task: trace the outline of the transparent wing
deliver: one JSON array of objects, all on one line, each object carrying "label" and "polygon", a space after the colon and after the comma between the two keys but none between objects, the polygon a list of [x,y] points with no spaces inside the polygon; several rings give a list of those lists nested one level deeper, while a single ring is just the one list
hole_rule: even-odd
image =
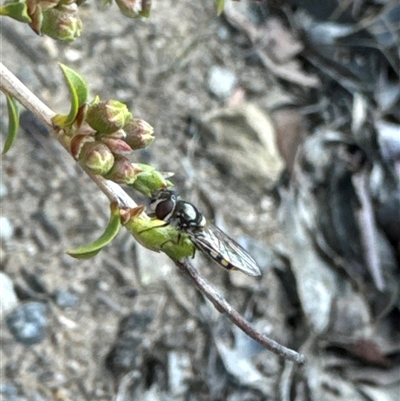
[{"label": "transparent wing", "polygon": [[188,234],[199,249],[208,255],[220,265],[224,268],[230,270],[234,269],[239,270],[248,275],[253,276],[257,276],[261,275],[260,270],[255,261],[237,242],[232,239],[217,227],[210,223],[207,223],[206,226],[193,232],[188,232]]}]

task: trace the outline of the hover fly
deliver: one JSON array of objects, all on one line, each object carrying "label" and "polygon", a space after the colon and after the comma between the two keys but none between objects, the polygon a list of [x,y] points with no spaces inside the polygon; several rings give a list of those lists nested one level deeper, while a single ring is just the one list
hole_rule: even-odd
[{"label": "hover fly", "polygon": [[213,224],[209,223],[193,204],[179,199],[175,192],[170,190],[161,190],[155,199],[151,199],[151,207],[155,213],[156,217],[180,231],[186,233],[197,248],[206,254],[221,266],[228,270],[239,270],[248,275],[253,276],[257,276],[261,275],[259,268],[254,260],[242,247]]}]

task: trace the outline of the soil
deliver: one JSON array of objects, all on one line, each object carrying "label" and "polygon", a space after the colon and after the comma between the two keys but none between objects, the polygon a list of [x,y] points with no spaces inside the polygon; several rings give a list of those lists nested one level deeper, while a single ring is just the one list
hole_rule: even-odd
[{"label": "soil", "polygon": [[[90,242],[101,235],[109,217],[108,200],[56,141],[24,114],[23,129],[11,151],[2,160],[2,181],[8,192],[2,203],[2,212],[15,228],[12,238],[2,243],[2,270],[12,279],[20,303],[35,300],[48,304],[48,324],[44,340],[32,347],[18,343],[2,322],[2,382],[15,387],[19,400],[134,400],[249,401],[281,399],[288,367],[279,357],[261,348],[238,331],[228,319],[217,312],[167,257],[144,249],[126,232],[121,231],[113,242],[97,256],[88,260],[75,260],[66,254],[67,250]],[[247,36],[216,15],[213,1],[156,1],[149,20],[131,20],[122,16],[115,4],[105,11],[92,2],[80,8],[84,29],[79,40],[67,44],[36,36],[29,27],[14,21],[3,21],[2,62],[56,113],[68,112],[68,93],[56,62],[61,62],[75,69],[87,80],[91,96],[124,101],[136,117],[143,118],[154,127],[156,140],[148,149],[135,152],[134,161],[150,164],[162,171],[175,173],[172,180],[181,194],[232,237],[255,249],[256,256],[265,261],[262,279],[254,279],[236,272],[230,274],[199,254],[193,261],[200,271],[240,313],[244,314],[257,327],[288,347],[299,347],[305,332],[298,310],[298,297],[287,297],[289,283],[282,283],[279,272],[286,269],[284,258],[267,263],[268,254],[280,249],[283,236],[276,205],[277,175],[266,177],[264,172],[232,176],[216,155],[227,151],[203,138],[201,128],[208,125],[210,113],[230,106],[244,94],[246,102],[254,104],[269,118],[270,110],[298,96],[300,91],[276,78],[257,59]],[[225,67],[236,75],[237,83],[227,98],[219,98],[211,93],[208,82],[210,71],[215,66]],[[78,297],[75,305],[63,308],[55,300],[56,291],[66,291]],[[138,204],[145,204],[149,201],[137,192],[127,189]],[[6,126],[6,112],[2,98],[2,125]],[[251,165],[251,154],[243,158]],[[295,389],[301,393],[301,382]]]}]

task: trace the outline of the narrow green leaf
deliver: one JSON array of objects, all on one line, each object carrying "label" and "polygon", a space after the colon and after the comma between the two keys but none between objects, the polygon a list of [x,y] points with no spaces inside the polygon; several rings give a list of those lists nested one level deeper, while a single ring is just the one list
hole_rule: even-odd
[{"label": "narrow green leaf", "polygon": [[10,2],[12,3],[7,3],[0,6],[0,16],[9,16],[9,17],[21,22],[26,23],[31,23],[32,21],[28,14],[28,8],[26,3],[24,2]]},{"label": "narrow green leaf", "polygon": [[76,248],[67,252],[71,256],[80,259],[85,259],[90,258],[98,254],[101,250],[113,240],[118,233],[121,226],[121,219],[119,210],[113,205],[111,205],[111,214],[109,223],[107,227],[101,237],[96,240],[91,244]]},{"label": "narrow green leaf", "polygon": [[19,113],[17,104],[15,100],[7,93],[6,93],[8,112],[8,116],[9,122],[7,138],[2,153],[6,154],[11,147],[15,140],[18,132],[19,120]]},{"label": "narrow green leaf", "polygon": [[63,64],[59,63],[61,69],[67,83],[70,94],[71,100],[71,107],[70,111],[68,115],[56,115],[53,119],[53,123],[61,127],[68,127],[72,125],[75,121],[77,117],[78,113],[80,109],[85,103],[87,99],[88,91],[87,85],[85,81],[77,72]]},{"label": "narrow green leaf", "polygon": [[223,11],[224,9],[225,0],[216,0],[217,12],[218,17]]}]

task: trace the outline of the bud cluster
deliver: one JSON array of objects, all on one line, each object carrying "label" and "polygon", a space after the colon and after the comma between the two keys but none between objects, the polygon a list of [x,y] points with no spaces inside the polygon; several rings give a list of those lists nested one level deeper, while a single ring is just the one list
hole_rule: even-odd
[{"label": "bud cluster", "polygon": [[[6,0],[0,7],[0,16],[8,16],[14,19],[28,24],[38,35],[45,34],[56,40],[69,41],[73,41],[81,35],[82,27],[82,22],[78,14],[78,7],[83,4],[85,0]],[[151,6],[151,0],[116,0],[117,5],[122,13],[129,18],[149,17]],[[112,0],[103,0],[104,5],[112,2]]]},{"label": "bud cluster", "polygon": [[132,163],[128,157],[134,150],[146,148],[154,141],[153,128],[145,120],[134,118],[127,108],[125,104],[115,100],[101,101],[97,96],[90,105],[85,105],[84,124],[81,125],[71,139],[70,148],[72,155],[84,166],[91,171],[117,183],[129,185],[146,195],[150,196],[160,188],[170,186],[163,175],[150,166],[143,164]]},{"label": "bud cluster", "polygon": [[33,30],[39,35],[44,34],[54,39],[65,41],[73,41],[80,36],[82,29],[82,22],[78,14],[78,6],[81,4],[73,0],[26,0],[27,12],[31,20],[30,25]]}]

